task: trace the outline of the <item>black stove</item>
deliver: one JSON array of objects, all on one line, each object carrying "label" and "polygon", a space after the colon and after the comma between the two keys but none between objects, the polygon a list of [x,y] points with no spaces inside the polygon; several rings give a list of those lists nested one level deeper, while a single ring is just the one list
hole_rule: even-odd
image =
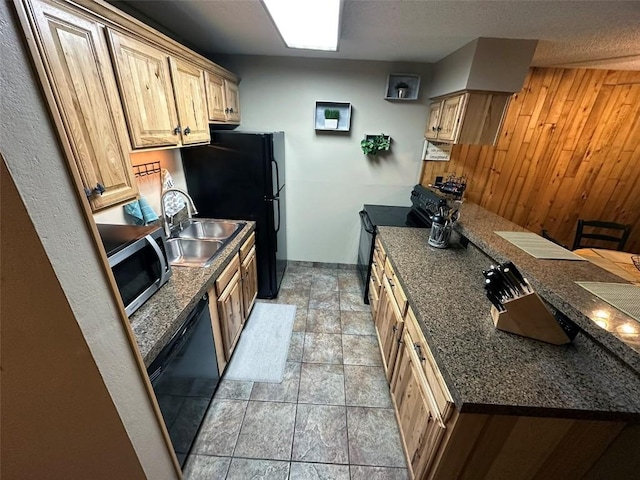
[{"label": "black stove", "polygon": [[365,204],[359,213],[361,220],[361,231],[358,254],[358,269],[364,296],[364,303],[369,304],[368,291],[376,230],[376,226],[387,226],[421,228],[429,228],[431,224],[430,218],[437,210],[439,205],[446,204],[446,199],[437,193],[420,185],[416,185],[411,192],[411,207],[378,205]]}]

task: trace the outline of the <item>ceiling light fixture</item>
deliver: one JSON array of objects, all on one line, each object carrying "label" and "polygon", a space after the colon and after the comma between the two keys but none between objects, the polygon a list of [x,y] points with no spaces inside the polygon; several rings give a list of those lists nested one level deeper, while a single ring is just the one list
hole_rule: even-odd
[{"label": "ceiling light fixture", "polygon": [[330,51],[337,51],[342,7],[342,0],[262,0],[264,4],[286,45],[291,48]]}]

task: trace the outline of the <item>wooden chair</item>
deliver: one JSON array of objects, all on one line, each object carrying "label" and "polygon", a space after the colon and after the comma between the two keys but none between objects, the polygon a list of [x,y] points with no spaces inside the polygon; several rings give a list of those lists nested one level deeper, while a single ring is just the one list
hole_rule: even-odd
[{"label": "wooden chair", "polygon": [[[594,241],[601,241],[610,242],[615,246],[615,250],[622,251],[630,234],[631,229],[631,225],[611,222],[594,221],[579,219],[572,250],[591,247],[598,248],[598,246],[593,244],[589,245],[589,240]],[[585,233],[584,227],[595,228],[600,228],[615,231],[619,235],[612,235],[597,233]],[[583,240],[587,239],[586,245]]]},{"label": "wooden chair", "polygon": [[543,229],[542,232],[542,237],[568,250],[569,248],[551,236],[547,230]]}]

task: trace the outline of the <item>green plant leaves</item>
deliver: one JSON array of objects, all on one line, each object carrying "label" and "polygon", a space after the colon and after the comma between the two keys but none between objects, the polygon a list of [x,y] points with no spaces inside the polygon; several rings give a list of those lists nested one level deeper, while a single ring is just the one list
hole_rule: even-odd
[{"label": "green plant leaves", "polygon": [[384,151],[389,150],[390,146],[391,140],[390,136],[386,136],[383,134],[380,135],[368,136],[361,141],[361,148],[364,154],[369,155],[376,156],[380,151]]}]

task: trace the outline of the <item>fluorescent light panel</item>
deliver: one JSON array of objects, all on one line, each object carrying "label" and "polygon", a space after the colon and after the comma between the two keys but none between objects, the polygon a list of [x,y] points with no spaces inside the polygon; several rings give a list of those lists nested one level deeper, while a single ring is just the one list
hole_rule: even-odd
[{"label": "fluorescent light panel", "polygon": [[265,5],[286,45],[291,48],[332,51],[337,51],[339,28],[341,0],[263,0]]}]

